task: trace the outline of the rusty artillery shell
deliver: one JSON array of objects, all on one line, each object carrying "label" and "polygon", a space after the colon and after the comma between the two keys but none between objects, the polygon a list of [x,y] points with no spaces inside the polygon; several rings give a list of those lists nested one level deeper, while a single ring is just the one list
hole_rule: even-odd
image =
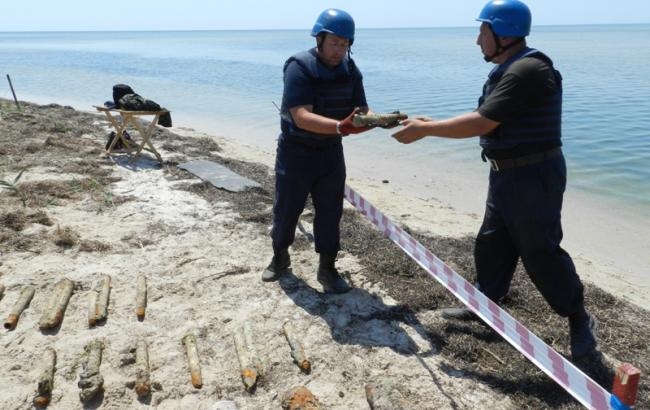
[{"label": "rusty artillery shell", "polygon": [[91,292],[90,297],[89,315],[88,320],[89,326],[94,326],[107,318],[110,293],[111,276],[105,274],[100,281],[96,284],[95,290]]},{"label": "rusty artillery shell", "polygon": [[192,385],[196,388],[202,388],[202,377],[199,357],[198,352],[197,343],[195,335],[191,334],[187,334],[182,338],[182,342],[185,344],[186,350]]},{"label": "rusty artillery shell", "polygon": [[243,326],[245,340],[247,349],[250,353],[250,359],[260,375],[262,375],[264,371],[263,367],[262,362],[255,346],[253,338],[252,330],[249,323],[245,321],[244,328]]},{"label": "rusty artillery shell", "polygon": [[144,319],[147,300],[147,288],[146,277],[143,275],[139,275],[137,279],[136,290],[136,307],[135,311],[137,316],[140,321]]},{"label": "rusty artillery shell", "polygon": [[247,392],[254,392],[258,379],[262,372],[262,364],[253,342],[252,332],[248,323],[245,323],[242,329],[237,330],[233,335],[235,345],[240,366],[241,375],[242,381]]},{"label": "rusty artillery shell", "polygon": [[51,399],[53,388],[54,375],[56,364],[56,351],[52,348],[46,348],[42,358],[42,368],[41,373],[38,379],[37,396],[33,399],[33,404],[38,407],[44,407],[48,405]]},{"label": "rusty artillery shell", "polygon": [[136,348],[136,370],[135,391],[139,397],[145,397],[149,395],[151,391],[150,373],[148,349],[148,345],[144,339],[140,339],[137,343]]},{"label": "rusty artillery shell", "polygon": [[98,294],[94,290],[89,293],[88,316],[88,325],[91,327],[95,325],[96,321],[96,311],[98,298]]},{"label": "rusty artillery shell", "polygon": [[28,286],[23,287],[19,296],[6,320],[4,324],[4,328],[10,330],[14,329],[16,326],[19,318],[22,313],[29,305],[35,293],[35,289],[31,286],[27,285]]},{"label": "rusty artillery shell", "polygon": [[103,384],[104,380],[99,371],[102,359],[102,352],[105,344],[100,340],[95,340],[88,343],[84,348],[86,356],[86,361],[82,364],[83,368],[78,383],[78,387],[82,389],[79,395],[81,401],[85,403],[93,399],[103,388]]},{"label": "rusty artillery shell", "polygon": [[311,371],[311,363],[304,353],[303,347],[296,337],[294,332],[293,327],[289,321],[285,321],[283,325],[283,331],[291,350],[291,355],[294,361],[303,372],[308,373]]},{"label": "rusty artillery shell", "polygon": [[39,327],[42,330],[54,328],[61,324],[68,303],[73,291],[73,282],[68,279],[63,279],[56,284],[40,320]]},{"label": "rusty artillery shell", "polygon": [[315,396],[304,386],[300,386],[291,389],[284,395],[281,404],[283,410],[321,410],[320,404]]},{"label": "rusty artillery shell", "polygon": [[389,113],[383,114],[379,113],[371,114],[355,114],[353,117],[353,122],[354,126],[358,127],[371,126],[380,126],[397,125],[399,122],[408,118],[408,116],[399,112],[395,112],[393,113]]}]

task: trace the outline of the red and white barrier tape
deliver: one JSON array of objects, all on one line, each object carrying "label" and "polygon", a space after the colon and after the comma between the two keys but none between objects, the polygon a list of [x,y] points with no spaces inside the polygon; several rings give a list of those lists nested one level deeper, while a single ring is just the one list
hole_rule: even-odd
[{"label": "red and white barrier tape", "polygon": [[345,189],[345,198],[354,206],[384,234],[460,300],[520,352],[560,385],[582,404],[588,408],[597,410],[610,409],[611,394],[590,378],[510,315],[443,262],[356,192],[346,184]]}]

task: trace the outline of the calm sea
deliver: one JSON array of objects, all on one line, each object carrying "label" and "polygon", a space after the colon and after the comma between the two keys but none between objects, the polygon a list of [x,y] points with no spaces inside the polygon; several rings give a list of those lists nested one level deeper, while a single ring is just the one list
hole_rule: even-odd
[{"label": "calm sea", "polygon": [[[219,135],[231,136],[270,150],[274,148],[280,119],[275,105],[280,103],[282,90],[282,66],[287,56],[314,45],[306,30],[269,31],[0,33],[0,59],[4,73],[10,75],[19,99],[43,103],[56,102],[87,111],[111,98],[112,84],[127,83],[142,95],[173,111],[174,125],[192,127]],[[605,25],[601,26],[535,26],[528,44],[549,54],[564,77],[565,90],[563,136],[569,167],[569,185],[598,200],[650,215],[650,69],[650,56],[647,51],[650,40],[650,25]],[[363,73],[369,103],[376,112],[399,110],[413,116],[425,115],[437,118],[458,114],[474,109],[482,85],[491,65],[484,63],[476,43],[477,28],[359,29],[352,54]],[[413,173],[452,162],[470,164],[485,173],[485,164],[480,164],[478,142],[474,139],[459,141],[428,139],[409,147],[403,147],[377,130],[354,138],[354,148],[381,157],[407,160]],[[0,97],[13,98],[6,83],[0,90]]]}]

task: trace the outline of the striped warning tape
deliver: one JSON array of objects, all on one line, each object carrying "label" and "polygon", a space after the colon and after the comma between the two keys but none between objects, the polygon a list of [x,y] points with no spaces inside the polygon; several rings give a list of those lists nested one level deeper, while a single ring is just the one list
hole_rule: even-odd
[{"label": "striped warning tape", "polygon": [[356,192],[346,184],[345,189],[345,198],[391,240],[484,321],[519,351],[587,408],[600,410],[616,408],[611,394],[582,372],[569,361],[554,350],[509,314],[489,299],[481,292],[443,262]]}]

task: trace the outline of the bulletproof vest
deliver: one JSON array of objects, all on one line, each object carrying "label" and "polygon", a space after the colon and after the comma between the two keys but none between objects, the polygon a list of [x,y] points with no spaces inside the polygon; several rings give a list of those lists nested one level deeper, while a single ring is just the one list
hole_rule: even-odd
[{"label": "bulletproof vest", "polygon": [[525,57],[537,58],[549,64],[554,76],[557,87],[555,93],[545,96],[540,96],[539,102],[526,109],[521,115],[514,119],[502,122],[499,127],[480,138],[480,144],[483,148],[493,150],[506,149],[523,144],[535,144],[556,141],[560,142],[561,136],[562,84],[562,78],[559,71],[555,70],[549,57],[535,49],[527,48],[506,62],[496,67],[491,71],[483,88],[483,93],[479,101],[479,107],[496,87],[500,80],[514,62]]},{"label": "bulletproof vest", "polygon": [[[354,108],[354,85],[359,75],[353,60],[348,57],[344,58],[340,65],[334,68],[329,68],[318,59],[316,50],[312,49],[297,54],[289,58],[284,65],[284,72],[291,63],[295,62],[301,66],[310,79],[314,97],[312,104],[314,113],[333,119],[343,119],[349,115]],[[296,126],[290,114],[284,98],[281,109],[281,127],[283,134],[287,139],[294,140],[299,137],[299,142],[320,144],[319,142],[329,144],[337,142],[341,139],[327,137],[304,130]]]}]

